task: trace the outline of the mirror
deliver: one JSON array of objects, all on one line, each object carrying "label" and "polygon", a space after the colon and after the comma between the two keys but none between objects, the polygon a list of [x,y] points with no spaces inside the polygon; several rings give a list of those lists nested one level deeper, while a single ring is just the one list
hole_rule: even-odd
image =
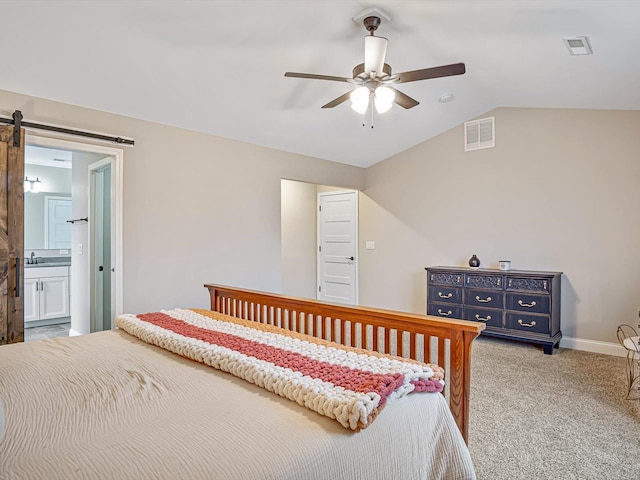
[{"label": "mirror", "polygon": [[25,176],[31,180],[39,179],[40,192],[25,191],[24,202],[24,250],[37,250],[49,248],[71,248],[71,224],[66,223],[66,220],[71,219],[71,202],[72,170],[66,166],[59,167],[30,164],[26,151],[25,154],[26,159],[25,170]]}]

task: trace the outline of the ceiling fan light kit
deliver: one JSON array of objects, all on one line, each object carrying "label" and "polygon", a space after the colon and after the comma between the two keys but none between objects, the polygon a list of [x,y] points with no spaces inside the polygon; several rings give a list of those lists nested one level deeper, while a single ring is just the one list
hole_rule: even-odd
[{"label": "ceiling fan light kit", "polygon": [[360,114],[364,114],[368,108],[370,101],[370,90],[366,87],[359,87],[351,92],[350,96],[351,104],[351,108],[356,112]]},{"label": "ceiling fan light kit", "polygon": [[346,82],[354,85],[355,89],[346,93],[322,106],[322,108],[333,108],[351,99],[351,108],[358,113],[364,115],[370,107],[375,106],[377,113],[381,114],[388,111],[395,102],[406,110],[417,106],[419,102],[391,86],[396,84],[463,74],[466,72],[464,63],[459,63],[405,72],[394,75],[390,66],[385,62],[388,40],[383,37],[378,37],[373,34],[380,25],[391,20],[390,16],[385,13],[377,7],[373,7],[364,10],[353,19],[358,22],[362,21],[363,26],[370,33],[365,38],[365,48],[364,63],[355,66],[351,78],[303,73],[286,72],[284,77],[289,77]]}]

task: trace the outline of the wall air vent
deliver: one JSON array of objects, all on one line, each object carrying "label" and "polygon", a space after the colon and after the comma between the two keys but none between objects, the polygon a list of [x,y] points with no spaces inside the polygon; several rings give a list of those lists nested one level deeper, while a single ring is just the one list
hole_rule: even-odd
[{"label": "wall air vent", "polygon": [[588,38],[589,37],[583,36],[576,37],[568,37],[562,38],[569,51],[571,56],[582,55],[589,55],[593,54]]},{"label": "wall air vent", "polygon": [[465,151],[469,151],[495,147],[495,117],[490,117],[467,122],[464,123],[465,133],[464,141],[465,147]]}]

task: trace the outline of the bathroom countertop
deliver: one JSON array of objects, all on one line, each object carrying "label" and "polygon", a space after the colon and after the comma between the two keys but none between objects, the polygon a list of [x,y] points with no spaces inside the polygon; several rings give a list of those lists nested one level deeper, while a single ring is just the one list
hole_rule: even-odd
[{"label": "bathroom countertop", "polygon": [[37,262],[39,263],[33,264],[25,263],[24,267],[27,268],[56,267],[57,266],[71,266],[71,257],[37,257]]}]

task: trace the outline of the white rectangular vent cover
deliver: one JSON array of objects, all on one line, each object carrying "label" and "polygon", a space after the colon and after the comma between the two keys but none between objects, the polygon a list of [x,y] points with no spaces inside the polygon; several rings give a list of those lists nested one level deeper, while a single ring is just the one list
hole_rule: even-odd
[{"label": "white rectangular vent cover", "polygon": [[495,117],[489,117],[487,118],[466,122],[465,123],[465,151],[469,151],[495,147]]},{"label": "white rectangular vent cover", "polygon": [[590,55],[593,53],[587,36],[580,36],[578,37],[568,37],[562,38],[569,51],[570,55]]}]

